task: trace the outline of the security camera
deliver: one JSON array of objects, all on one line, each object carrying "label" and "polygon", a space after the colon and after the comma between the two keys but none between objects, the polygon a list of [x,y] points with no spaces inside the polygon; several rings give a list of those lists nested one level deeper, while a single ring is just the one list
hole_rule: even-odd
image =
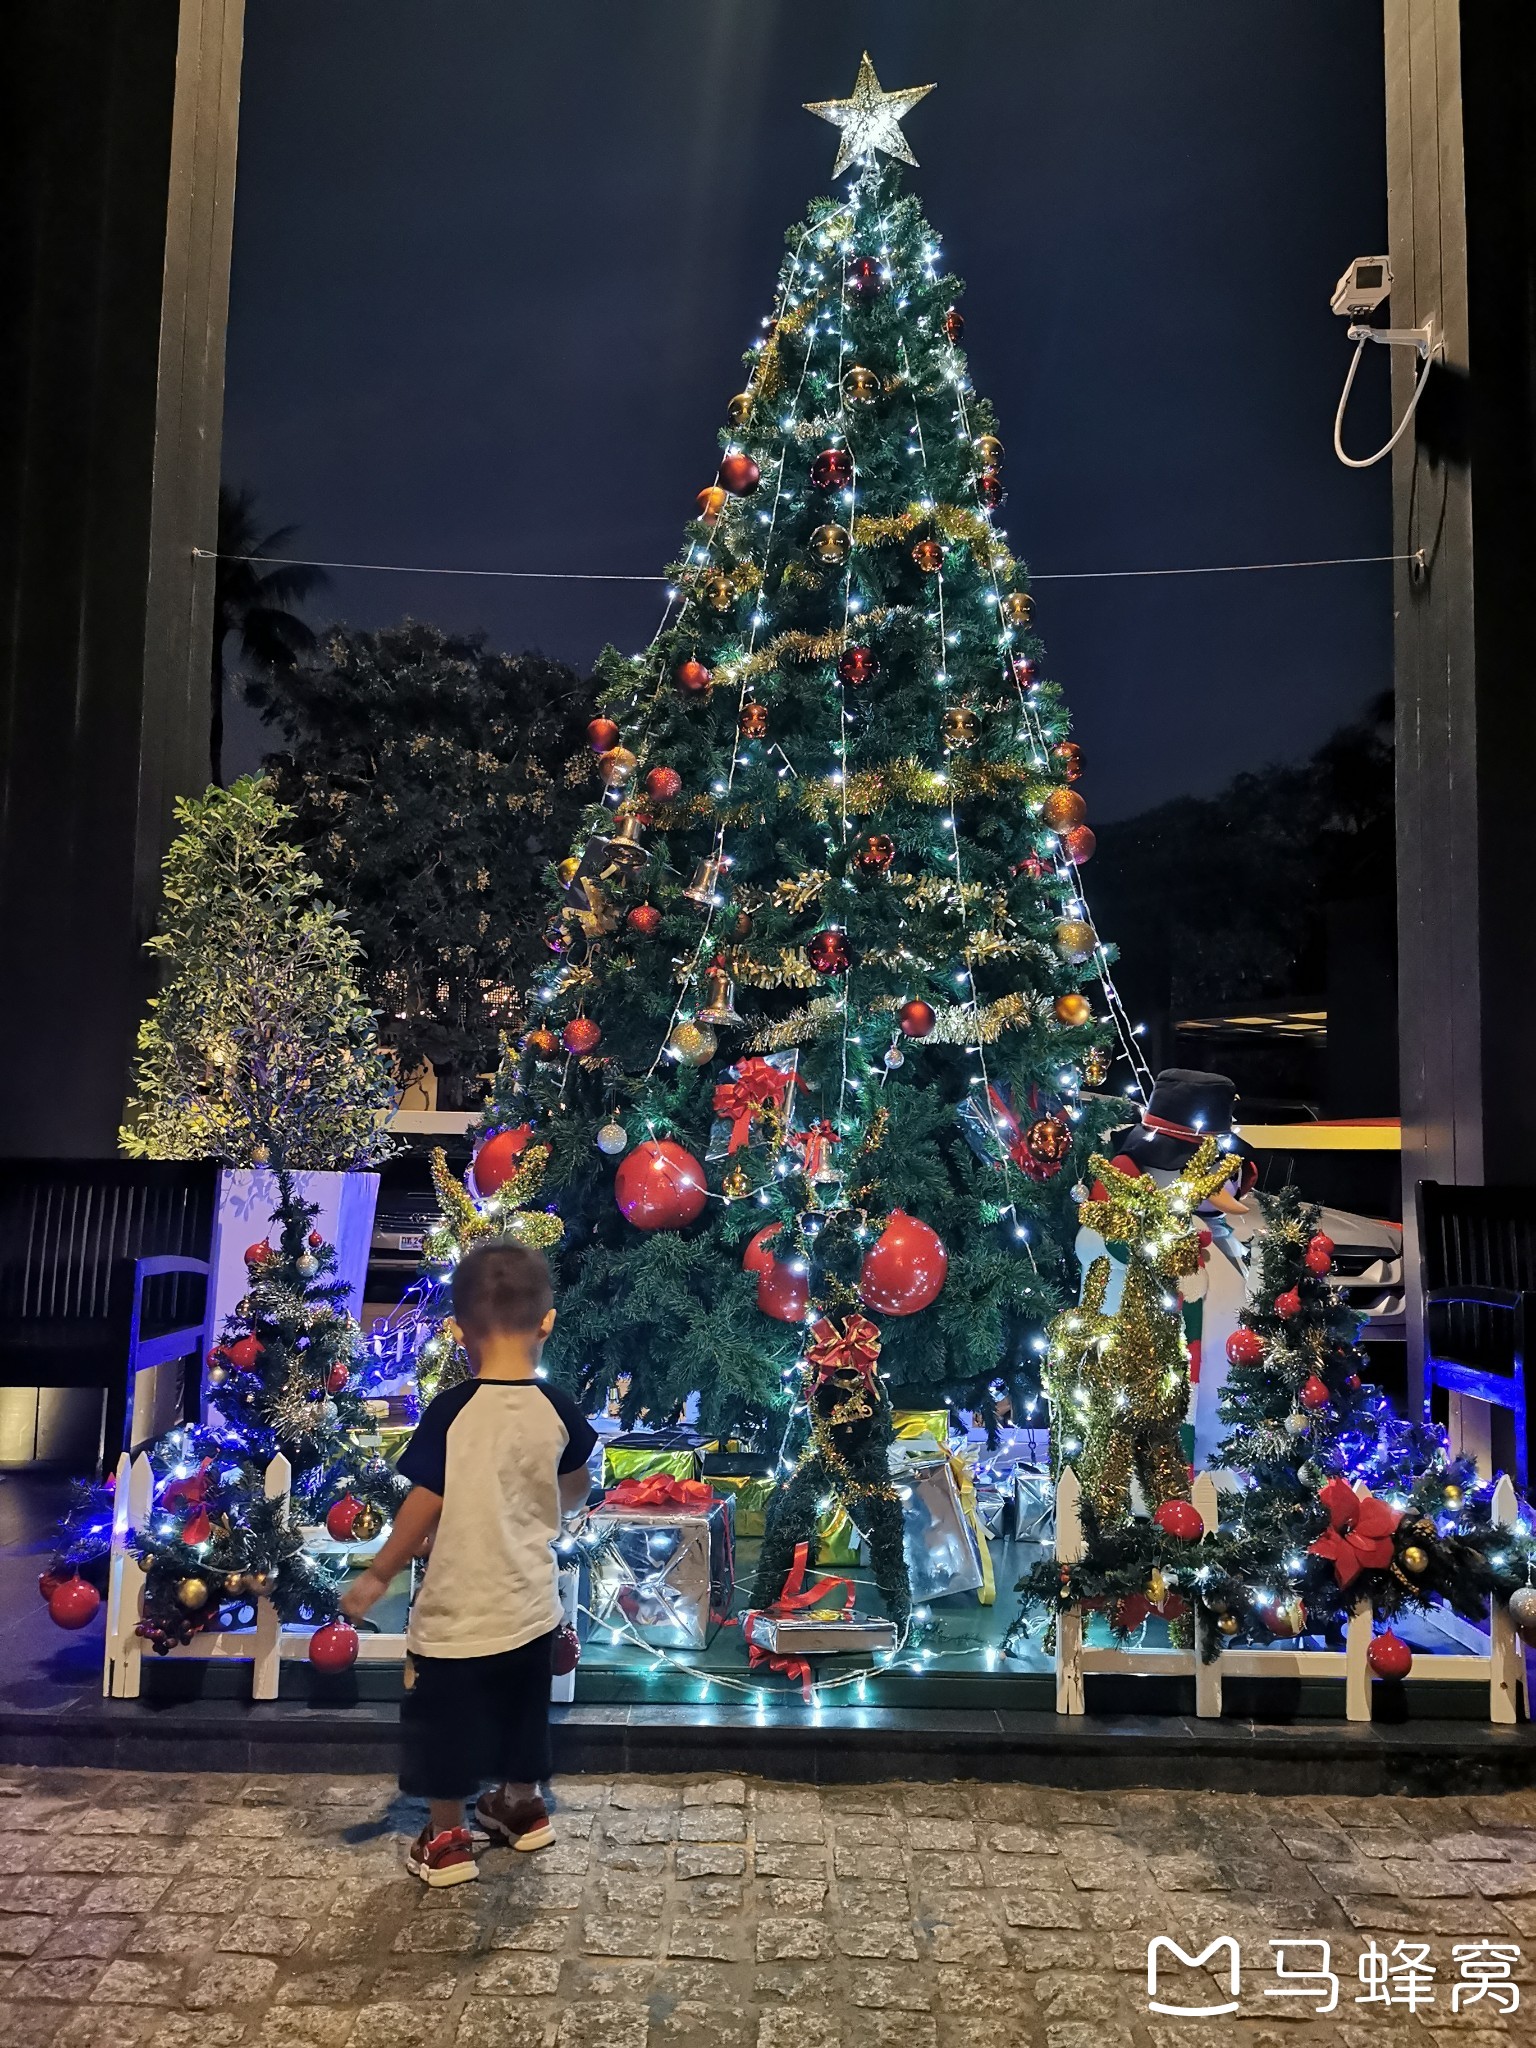
[{"label": "security camera", "polygon": [[1363,321],[1390,297],[1392,283],[1391,261],[1385,256],[1355,258],[1338,282],[1330,304],[1333,312],[1352,321]]}]

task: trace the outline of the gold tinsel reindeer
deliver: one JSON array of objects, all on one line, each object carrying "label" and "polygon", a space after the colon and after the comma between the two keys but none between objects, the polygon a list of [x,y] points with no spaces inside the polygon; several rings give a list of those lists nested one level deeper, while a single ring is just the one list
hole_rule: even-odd
[{"label": "gold tinsel reindeer", "polygon": [[[535,1143],[527,1146],[510,1178],[488,1200],[477,1201],[450,1168],[441,1147],[431,1153],[432,1178],[443,1220],[424,1240],[423,1260],[427,1267],[446,1267],[476,1243],[504,1237],[533,1248],[550,1249],[562,1240],[565,1226],[558,1216],[541,1209],[525,1207],[541,1188],[551,1152],[547,1144]],[[446,1319],[422,1347],[417,1360],[418,1383],[424,1400],[468,1377],[468,1362]]]},{"label": "gold tinsel reindeer", "polygon": [[1125,1267],[1124,1289],[1114,1313],[1104,1312],[1112,1258],[1102,1254],[1088,1268],[1081,1305],[1054,1318],[1048,1329],[1047,1390],[1051,1403],[1058,1458],[1075,1466],[1082,1488],[1103,1520],[1130,1514],[1132,1480],[1139,1479],[1149,1506],[1189,1497],[1189,1476],[1180,1437],[1189,1399],[1188,1361],[1177,1282],[1197,1270],[1200,1259],[1198,1206],[1231,1179],[1232,1161],[1206,1139],[1176,1179],[1162,1187],[1148,1175],[1120,1172],[1100,1155],[1089,1161],[1094,1193],[1079,1208],[1080,1222],[1112,1245]]}]

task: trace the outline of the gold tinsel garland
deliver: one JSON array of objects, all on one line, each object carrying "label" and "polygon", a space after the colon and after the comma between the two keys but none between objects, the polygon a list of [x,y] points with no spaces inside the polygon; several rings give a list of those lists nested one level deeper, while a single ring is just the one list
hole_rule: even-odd
[{"label": "gold tinsel garland", "polygon": [[425,1250],[429,1259],[464,1250],[474,1243],[507,1236],[533,1249],[548,1249],[562,1241],[565,1226],[559,1217],[521,1206],[538,1194],[551,1155],[549,1145],[532,1144],[523,1154],[514,1173],[483,1209],[449,1168],[442,1148],[435,1148],[431,1156],[431,1174],[445,1222],[429,1236]]},{"label": "gold tinsel garland", "polygon": [[746,948],[727,948],[722,955],[726,969],[733,979],[745,986],[761,989],[794,988],[812,988],[820,985],[821,979],[799,949],[785,947],[770,958],[752,954]]},{"label": "gold tinsel garland", "polygon": [[[1032,765],[1014,761],[954,761],[943,774],[909,756],[893,759],[878,767],[854,771],[846,780],[846,807],[850,814],[875,815],[897,802],[938,809],[974,796],[998,797],[1024,790],[1024,806],[1033,808],[1048,788]],[[823,780],[803,780],[796,785],[796,801],[813,817],[822,822],[842,809],[843,787]]]},{"label": "gold tinsel garland", "polygon": [[754,402],[763,403],[773,398],[783,386],[781,354],[784,341],[800,333],[817,310],[817,302],[809,299],[800,305],[789,309],[779,317],[758,358],[751,381]]},{"label": "gold tinsel garland", "polygon": [[843,1014],[843,1005],[837,997],[824,996],[772,1024],[761,1026],[744,1040],[744,1050],[765,1052],[783,1050],[821,1036],[839,1024]]},{"label": "gold tinsel garland", "polygon": [[797,876],[783,880],[776,884],[773,891],[773,901],[778,908],[797,914],[804,912],[818,899],[832,878],[827,871],[812,870]]},{"label": "gold tinsel garland", "polygon": [[884,516],[858,516],[853,523],[854,544],[868,546],[898,543],[920,529],[933,526],[951,543],[968,545],[978,566],[1008,576],[1016,566],[1010,554],[999,542],[990,525],[978,510],[943,504],[930,509],[914,504],[903,512]]}]

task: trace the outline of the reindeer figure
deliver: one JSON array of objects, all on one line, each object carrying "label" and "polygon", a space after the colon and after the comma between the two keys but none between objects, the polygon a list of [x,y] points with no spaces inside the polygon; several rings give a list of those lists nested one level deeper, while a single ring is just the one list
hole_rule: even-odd
[{"label": "reindeer figure", "polygon": [[1085,1493],[1105,1521],[1129,1515],[1133,1477],[1152,1506],[1189,1495],[1189,1478],[1179,1434],[1188,1409],[1189,1381],[1178,1280],[1197,1271],[1200,1254],[1199,1205],[1230,1179],[1233,1163],[1206,1139],[1177,1178],[1161,1188],[1147,1175],[1123,1173],[1099,1155],[1091,1158],[1092,1194],[1079,1208],[1080,1222],[1101,1235],[1126,1264],[1123,1292],[1113,1314],[1103,1311],[1112,1258],[1101,1255],[1089,1267],[1080,1306],[1055,1317],[1049,1327],[1047,1382],[1059,1457],[1075,1465]]}]

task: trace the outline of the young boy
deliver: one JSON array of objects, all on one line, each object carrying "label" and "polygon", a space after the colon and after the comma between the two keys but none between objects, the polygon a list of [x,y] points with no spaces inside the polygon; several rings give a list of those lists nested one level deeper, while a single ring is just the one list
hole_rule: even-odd
[{"label": "young boy", "polygon": [[536,1378],[536,1367],[556,1318],[549,1268],[542,1253],[504,1241],[477,1244],[459,1261],[452,1284],[454,1319],[474,1377],[432,1400],[397,1465],[413,1485],[378,1556],[341,1599],[343,1613],[359,1618],[384,1595],[395,1575],[430,1546],[430,1562],[409,1618],[400,1790],[430,1802],[430,1821],[408,1853],[408,1868],[430,1886],[452,1885],[478,1876],[463,1804],[489,1779],[498,1786],[478,1798],[473,1814],[479,1830],[524,1852],[543,1848],[555,1839],[537,1784],[551,1772],[548,1720],[552,1638],[562,1619],[553,1546],[563,1517],[585,1502],[594,1432],[571,1398]]}]

